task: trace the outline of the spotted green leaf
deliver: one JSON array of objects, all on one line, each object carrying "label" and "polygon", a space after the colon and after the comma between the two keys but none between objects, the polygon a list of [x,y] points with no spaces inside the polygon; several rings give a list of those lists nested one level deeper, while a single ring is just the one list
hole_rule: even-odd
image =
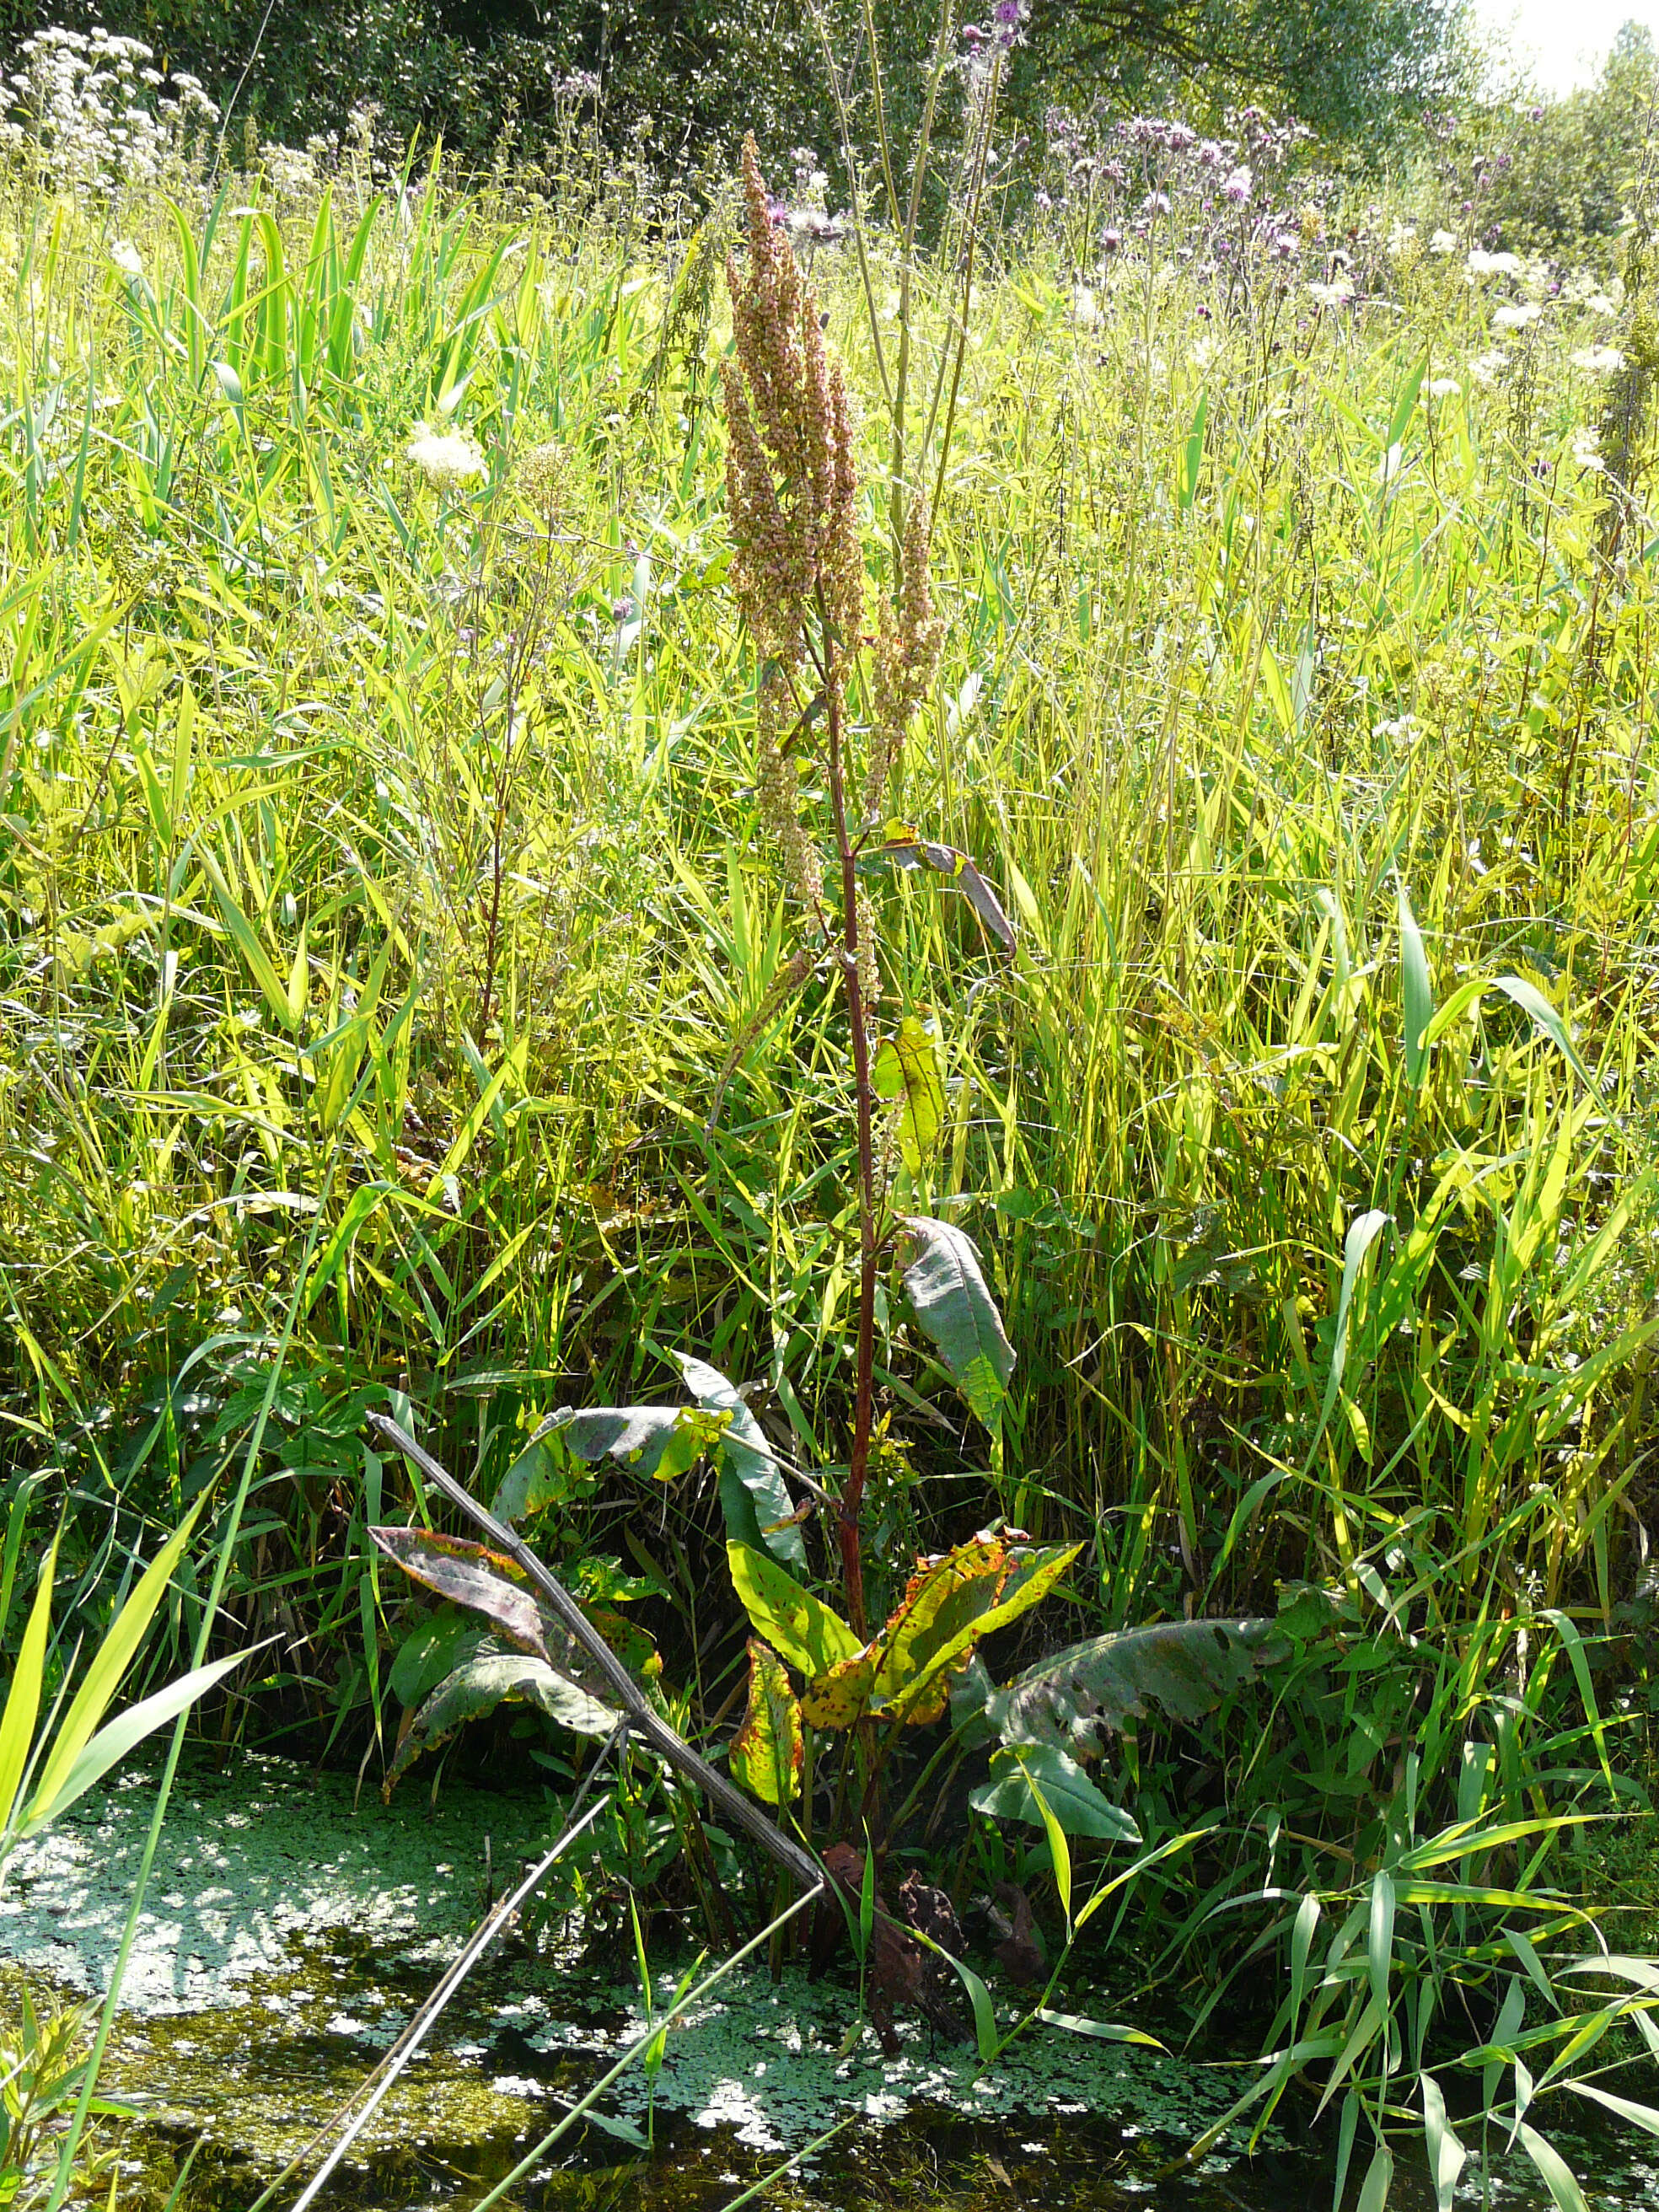
[{"label": "spotted green leaf", "polygon": [[745,1716],[729,1748],[728,1761],[732,1778],[751,1795],[774,1806],[792,1801],[799,1793],[804,1761],[804,1737],[800,1707],[791,1687],[781,1660],[766,1644],[751,1638],[747,1645],[750,1674]]}]

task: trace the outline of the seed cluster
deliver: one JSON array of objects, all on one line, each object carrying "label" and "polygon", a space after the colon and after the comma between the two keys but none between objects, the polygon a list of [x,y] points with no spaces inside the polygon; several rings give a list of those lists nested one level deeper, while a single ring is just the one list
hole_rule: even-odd
[{"label": "seed cluster", "polygon": [[[865,574],[857,524],[856,416],[840,362],[827,351],[817,301],[798,264],[787,225],[775,217],[751,136],[744,143],[742,178],[749,253],[743,273],[728,259],[736,358],[721,365],[729,440],[726,472],[735,595],[762,661],[757,691],[757,784],[762,819],[797,896],[816,911],[823,896],[823,866],[800,822],[799,755],[830,709],[839,717],[865,622]],[[880,606],[870,691],[875,716],[861,790],[866,814],[878,811],[910,721],[933,680],[943,633],[928,588],[929,514],[920,498],[911,502],[892,593]],[[870,915],[860,914],[860,964],[871,1001],[876,994]],[[799,684],[810,657],[818,693],[804,702]]]}]

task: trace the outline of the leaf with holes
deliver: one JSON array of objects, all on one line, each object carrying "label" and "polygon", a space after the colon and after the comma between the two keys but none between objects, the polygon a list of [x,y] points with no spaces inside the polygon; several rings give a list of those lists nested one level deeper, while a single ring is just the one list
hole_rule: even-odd
[{"label": "leaf with holes", "polygon": [[934,1149],[943,1124],[945,1097],[936,1042],[927,1026],[915,1017],[906,1015],[895,1035],[881,1041],[871,1067],[871,1082],[878,1098],[899,1103],[897,1121],[899,1149],[905,1165],[914,1173],[920,1170]]},{"label": "leaf with holes", "polygon": [[1118,1729],[1155,1704],[1173,1719],[1194,1723],[1252,1677],[1273,1630],[1269,1620],[1199,1620],[1143,1626],[1076,1644],[1028,1669],[987,1702],[985,1717],[1006,1744],[1048,1744],[1084,1759],[1098,1751],[1102,1729]]},{"label": "leaf with holes", "polygon": [[801,1701],[802,1717],[812,1727],[842,1731],[853,1726],[868,1710],[871,1691],[882,1647],[878,1638],[861,1650],[840,1662],[808,1685]]},{"label": "leaf with holes", "polygon": [[532,1704],[562,1726],[576,1733],[594,1736],[608,1736],[618,1723],[616,1711],[544,1661],[526,1654],[480,1654],[453,1671],[419,1709],[403,1735],[382,1788],[387,1800],[398,1779],[420,1755],[436,1748],[467,1721],[484,1717],[507,1699]]},{"label": "leaf with holes", "polygon": [[750,1675],[745,1717],[730,1747],[727,1763],[733,1779],[762,1802],[775,1805],[788,1802],[799,1794],[804,1761],[804,1740],[801,1710],[791,1687],[781,1659],[765,1644],[751,1638],[747,1644]]},{"label": "leaf with holes", "polygon": [[1042,1601],[1078,1555],[1080,1546],[1048,1550],[1031,1560],[1014,1561],[996,1541],[975,1538],[914,1578],[883,1633],[884,1648],[872,1686],[872,1710],[915,1725],[934,1722],[945,1713],[951,1681],[980,1638],[1010,1623]]},{"label": "leaf with holes", "polygon": [[904,1217],[908,1257],[902,1256],[903,1279],[918,1320],[979,1419],[989,1428],[996,1425],[1016,1358],[982,1273],[975,1246],[964,1232],[951,1224],[926,1217]]},{"label": "leaf with holes", "polygon": [[914,1726],[928,1724],[944,1717],[953,1680],[965,1669],[978,1638],[1011,1622],[1041,1601],[1077,1555],[1079,1547],[1043,1552],[1032,1559],[1012,1559],[999,1540],[981,1535],[918,1566],[901,1601],[874,1641],[810,1681],[803,1703],[804,1715],[812,1726],[843,1729],[867,1714]]},{"label": "leaf with holes", "polygon": [[730,1421],[702,1408],[645,1405],[624,1407],[562,1408],[546,1424],[547,1433],[556,1433],[576,1457],[591,1463],[607,1456],[643,1475],[665,1482],[685,1472],[700,1456],[715,1448]]}]

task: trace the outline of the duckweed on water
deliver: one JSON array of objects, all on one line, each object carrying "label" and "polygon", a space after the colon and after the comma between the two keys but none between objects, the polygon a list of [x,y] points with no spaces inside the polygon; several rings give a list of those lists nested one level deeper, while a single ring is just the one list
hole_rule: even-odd
[{"label": "duckweed on water", "polygon": [[[240,2204],[312,2141],[399,2032],[483,1905],[486,1834],[500,1869],[539,1846],[546,1821],[539,1804],[457,1790],[383,1807],[341,1780],[265,1757],[186,1771],[168,1815],[106,2081],[143,2112],[127,2154],[136,2194],[165,2197],[184,2144],[206,2137],[191,2184],[195,2212]],[[538,2206],[711,2207],[843,2118],[853,2130],[769,2200],[778,2205],[1129,2204],[1269,2212],[1328,2187],[1327,2168],[1274,2134],[1252,2166],[1215,2159],[1200,2174],[1155,2185],[1155,2170],[1237,2094],[1237,2072],[1040,2029],[989,2066],[912,2027],[898,2058],[884,2061],[872,2033],[845,2054],[854,1993],[795,1970],[727,1984],[673,2032],[654,2081],[637,2069],[618,2083],[606,2115],[653,2136],[654,2155],[619,2164],[616,2141],[594,2130],[523,2195]],[[474,1975],[378,2114],[325,2203],[342,2208],[475,2203],[647,2021],[637,1993],[522,1950],[495,1954]],[[112,1966],[153,1800],[136,1773],[14,1860],[0,1903],[0,1956],[72,1990],[100,1990]],[[1073,1993],[1081,2009],[1106,2010],[1109,1996]]]}]

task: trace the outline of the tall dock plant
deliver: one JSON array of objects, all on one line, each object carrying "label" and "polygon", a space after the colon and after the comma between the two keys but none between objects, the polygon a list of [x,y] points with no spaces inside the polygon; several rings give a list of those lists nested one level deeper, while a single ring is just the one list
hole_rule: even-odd
[{"label": "tall dock plant", "polygon": [[[810,935],[773,986],[781,996],[826,962],[845,994],[857,1121],[859,1278],[852,1438],[836,1522],[848,1618],[860,1638],[867,1632],[860,1522],[872,1443],[876,1297],[882,1253],[897,1225],[886,1208],[877,1091],[896,1100],[901,1145],[918,1158],[938,1127],[940,1086],[933,1042],[913,1016],[884,1044],[877,1036],[882,992],[874,908],[858,877],[861,854],[882,840],[881,810],[909,726],[935,675],[942,633],[928,587],[929,508],[919,499],[909,506],[892,589],[883,596],[867,676],[872,716],[860,763],[854,756],[848,702],[865,646],[866,580],[859,527],[854,414],[841,364],[826,349],[817,303],[783,229],[774,222],[752,137],[742,161],[749,252],[744,271],[729,264],[736,357],[722,364],[734,593],[756,648],[756,775],[762,826],[781,859]],[[819,840],[801,823],[803,759],[822,769],[833,864],[828,885]]]}]

